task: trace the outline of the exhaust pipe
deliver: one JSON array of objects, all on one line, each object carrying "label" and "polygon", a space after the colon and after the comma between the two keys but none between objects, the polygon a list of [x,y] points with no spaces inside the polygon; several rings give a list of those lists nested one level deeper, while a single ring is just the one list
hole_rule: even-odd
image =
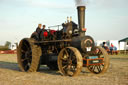
[{"label": "exhaust pipe", "polygon": [[82,30],[85,29],[85,11],[86,7],[84,6],[79,6],[77,7],[78,15],[78,20],[79,28],[80,36],[85,36],[85,31]]}]

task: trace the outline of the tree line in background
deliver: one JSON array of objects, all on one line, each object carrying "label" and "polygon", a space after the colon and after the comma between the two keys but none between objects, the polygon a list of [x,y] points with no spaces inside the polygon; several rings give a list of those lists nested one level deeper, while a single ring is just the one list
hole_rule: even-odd
[{"label": "tree line in background", "polygon": [[6,42],[4,46],[0,45],[0,50],[10,50],[11,42],[7,41]]}]

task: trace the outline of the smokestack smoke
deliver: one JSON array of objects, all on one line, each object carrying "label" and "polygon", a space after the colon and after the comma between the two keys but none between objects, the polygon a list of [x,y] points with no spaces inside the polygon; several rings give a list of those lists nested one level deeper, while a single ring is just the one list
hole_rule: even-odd
[{"label": "smokestack smoke", "polygon": [[77,6],[86,6],[86,5],[88,1],[89,0],[75,0],[76,7]]}]

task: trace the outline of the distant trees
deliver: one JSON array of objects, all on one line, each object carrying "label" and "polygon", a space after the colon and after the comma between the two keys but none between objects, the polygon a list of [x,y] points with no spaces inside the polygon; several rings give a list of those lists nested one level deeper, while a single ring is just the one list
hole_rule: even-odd
[{"label": "distant trees", "polygon": [[7,41],[6,42],[4,46],[0,46],[0,50],[10,50],[11,42]]},{"label": "distant trees", "polygon": [[11,46],[11,42],[7,41],[6,40],[5,46],[9,48]]}]

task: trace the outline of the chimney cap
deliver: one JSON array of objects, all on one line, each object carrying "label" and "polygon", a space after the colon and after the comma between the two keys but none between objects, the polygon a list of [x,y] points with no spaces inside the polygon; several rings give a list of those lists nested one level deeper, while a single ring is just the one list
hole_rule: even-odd
[{"label": "chimney cap", "polygon": [[87,6],[77,6],[77,8],[85,8]]}]

